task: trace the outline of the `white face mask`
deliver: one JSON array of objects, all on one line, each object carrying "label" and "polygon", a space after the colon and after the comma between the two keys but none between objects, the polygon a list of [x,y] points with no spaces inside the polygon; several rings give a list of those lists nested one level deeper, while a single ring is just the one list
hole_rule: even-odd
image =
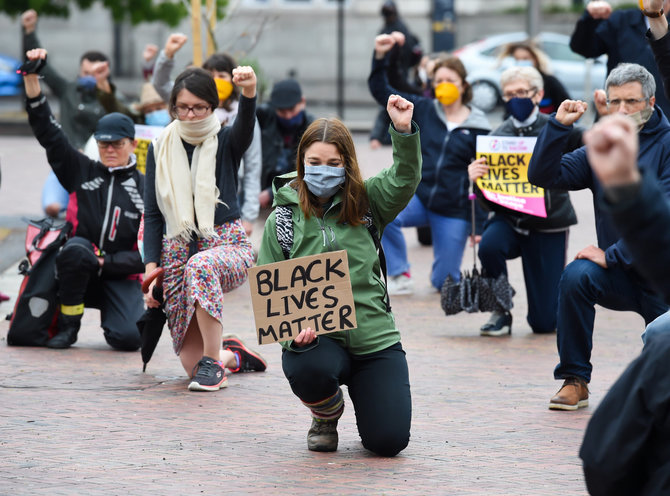
[{"label": "white face mask", "polygon": [[329,198],[334,195],[345,181],[345,168],[325,165],[313,165],[305,164],[304,180],[310,192],[320,198]]},{"label": "white face mask", "polygon": [[634,120],[638,127],[639,132],[649,120],[653,113],[653,108],[650,106],[648,106],[643,109],[637,112],[627,115]]}]

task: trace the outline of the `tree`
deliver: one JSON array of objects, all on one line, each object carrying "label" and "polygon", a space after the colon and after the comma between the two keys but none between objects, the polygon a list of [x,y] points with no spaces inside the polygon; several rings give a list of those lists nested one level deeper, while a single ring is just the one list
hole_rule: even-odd
[{"label": "tree", "polygon": [[[97,1],[109,10],[115,22],[128,21],[135,25],[144,22],[160,21],[175,27],[180,21],[189,15],[189,2],[184,0],[63,0],[56,2],[49,0],[0,0],[0,12],[5,13],[11,16],[16,16],[29,9],[34,9],[42,16],[51,16],[68,17],[70,13],[70,7],[74,6],[83,9],[88,9]],[[216,0],[217,14],[218,19],[223,18],[227,0]]]}]

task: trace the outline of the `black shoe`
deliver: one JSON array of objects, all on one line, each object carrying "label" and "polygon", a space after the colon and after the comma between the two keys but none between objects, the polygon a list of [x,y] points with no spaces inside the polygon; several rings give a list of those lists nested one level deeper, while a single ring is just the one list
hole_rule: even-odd
[{"label": "black shoe", "polygon": [[231,373],[258,371],[265,371],[267,367],[267,363],[262,356],[246,347],[239,337],[233,334],[228,334],[223,336],[223,349],[227,349],[231,351],[236,355],[239,362],[239,367],[236,369],[229,369]]},{"label": "black shoe", "polygon": [[191,391],[216,391],[227,386],[227,377],[224,370],[223,364],[209,357],[204,356],[198,363],[195,368],[197,371],[193,377],[191,382],[187,388]]},{"label": "black shoe", "polygon": [[308,432],[307,439],[308,449],[312,451],[327,452],[332,452],[337,450],[338,442],[338,435],[337,430],[338,420],[318,420],[315,418],[312,419],[312,424]]},{"label": "black shoe", "polygon": [[480,335],[485,336],[501,336],[507,334],[511,334],[512,322],[512,316],[510,312],[506,311],[504,312],[494,311],[491,315],[489,321],[480,328]]},{"label": "black shoe", "polygon": [[57,322],[58,333],[46,342],[46,346],[53,349],[64,349],[68,348],[76,342],[78,333],[80,328],[82,315],[69,315],[59,314]]}]

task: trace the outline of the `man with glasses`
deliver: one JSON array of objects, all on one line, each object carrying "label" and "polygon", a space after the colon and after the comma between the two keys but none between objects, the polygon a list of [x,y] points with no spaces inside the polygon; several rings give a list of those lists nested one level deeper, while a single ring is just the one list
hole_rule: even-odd
[{"label": "man with glasses", "polygon": [[[510,209],[486,199],[475,184],[475,193],[484,206],[493,212],[486,224],[480,241],[478,254],[483,268],[489,277],[496,278],[501,274],[507,275],[506,261],[521,256],[528,303],[527,321],[534,333],[553,333],[556,328],[556,320],[559,280],[565,265],[569,226],[576,224],[577,219],[567,191],[552,189],[544,191],[544,201],[547,214],[546,219]],[[548,115],[540,113],[539,105],[544,96],[542,75],[533,67],[514,66],[504,71],[501,76],[501,86],[506,109],[510,115],[498,128],[491,132],[491,136],[537,136],[550,119]],[[503,336],[511,333],[512,319],[511,312],[501,309],[493,312],[489,320],[480,329],[481,336]],[[480,158],[470,164],[468,170],[470,180],[474,182],[490,171],[485,158]],[[581,145],[581,130],[575,127],[569,135],[564,152],[570,152]]]},{"label": "man with glasses", "polygon": [[[604,196],[602,185],[591,170],[585,147],[564,155],[562,150],[573,125],[584,113],[587,106],[586,102],[565,100],[540,134],[529,167],[529,181],[537,186],[570,190],[589,189],[593,192],[598,246],[588,246],[577,253],[575,260],[566,267],[560,280],[557,322],[557,341],[560,360],[554,372],[554,378],[564,380],[563,386],[550,401],[549,409],[574,410],[588,405],[588,384],[591,378],[592,367],[590,360],[596,304],[615,310],[636,312],[642,316],[647,324],[666,311],[668,307],[643,279],[634,267],[630,252],[614,227],[611,217],[602,207]],[[638,166],[643,173],[656,176],[666,197],[670,195],[670,124],[655,102],[656,85],[653,76],[643,67],[637,64],[620,64],[609,75],[606,82],[608,112],[628,115],[637,125],[639,141]]]},{"label": "man with glasses", "polygon": [[63,186],[74,196],[68,209],[68,219],[74,224],[73,235],[66,243],[56,258],[56,272],[60,310],[58,318],[58,333],[47,342],[49,348],[68,348],[76,341],[85,306],[97,308],[101,310],[101,323],[106,341],[115,349],[132,351],[140,347],[140,339],[136,324],[143,312],[143,297],[137,275],[145,271],[137,246],[137,234],[143,209],[144,178],[136,169],[134,125],[130,118],[120,113],[109,113],[98,121],[94,134],[100,153],[100,161],[91,160],[73,146],[52,114],[49,106],[41,91],[38,73],[46,64],[46,50],[36,49],[27,52],[28,65],[24,65],[24,82],[27,99],[26,108],[33,133],[46,151],[49,164]]}]

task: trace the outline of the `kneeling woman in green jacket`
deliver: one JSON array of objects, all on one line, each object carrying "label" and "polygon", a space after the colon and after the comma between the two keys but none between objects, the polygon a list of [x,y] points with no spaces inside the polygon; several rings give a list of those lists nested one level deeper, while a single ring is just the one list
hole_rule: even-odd
[{"label": "kneeling woman in green jacket", "polygon": [[385,284],[381,278],[380,263],[372,230],[365,226],[365,218],[371,219],[380,236],[383,229],[410,201],[420,180],[421,162],[419,132],[412,120],[413,104],[398,95],[391,95],[386,106],[392,122],[390,131],[393,143],[393,165],[364,182],[357,162],[352,136],[338,119],[318,119],[304,133],[298,148],[296,172],[275,178],[275,205],[290,208],[291,218],[288,226],[279,226],[279,231],[292,229],[293,239],[291,246],[282,248],[278,240],[277,210],[271,214],[266,224],[258,259],[258,265],[285,260],[284,249],[293,258],[339,250],[347,251],[357,322],[357,329],[317,336],[312,328],[303,329],[294,340],[283,343],[282,366],[293,392],[312,412],[312,424],[307,437],[308,449],[315,451],[336,451],[338,442],[337,423],[345,407],[341,384],[347,384],[363,446],[380,456],[394,456],[406,447],[410,438],[411,400],[407,363],[393,316],[388,309]]}]

